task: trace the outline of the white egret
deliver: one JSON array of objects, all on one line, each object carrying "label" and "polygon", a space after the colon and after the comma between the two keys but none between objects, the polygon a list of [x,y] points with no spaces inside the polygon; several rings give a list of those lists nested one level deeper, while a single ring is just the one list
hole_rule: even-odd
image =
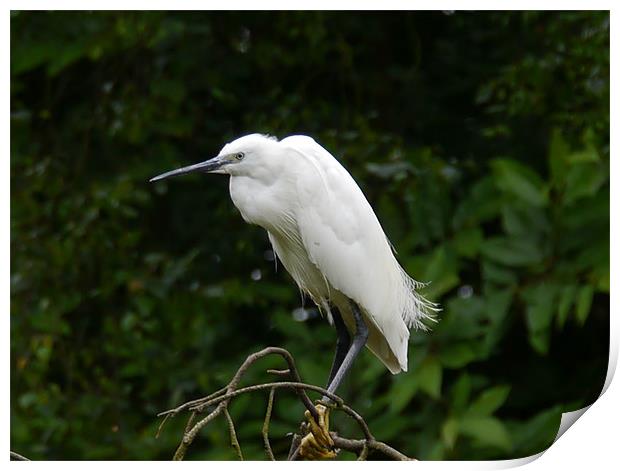
[{"label": "white egret", "polygon": [[215,158],[154,177],[152,181],[193,172],[230,174],[230,197],[245,221],[264,228],[275,252],[302,292],[307,293],[337,330],[336,351],[327,386],[328,391],[335,392],[362,347],[366,345],[394,375],[407,369],[408,341],[411,327],[424,328],[423,320],[432,319],[436,306],[415,291],[422,285],[410,277],[397,262],[389,242],[371,206],[350,174],[331,154],[310,137],[299,135],[291,136],[279,141],[272,137],[252,133],[226,144]]}]

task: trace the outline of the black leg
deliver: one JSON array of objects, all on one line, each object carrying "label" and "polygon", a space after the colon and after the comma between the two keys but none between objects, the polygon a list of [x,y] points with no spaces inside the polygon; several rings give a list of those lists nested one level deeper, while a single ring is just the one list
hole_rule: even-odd
[{"label": "black leg", "polygon": [[366,343],[369,333],[368,329],[363,319],[358,306],[352,301],[350,301],[351,306],[355,322],[356,331],[349,349],[345,357],[329,385],[327,389],[330,393],[335,393],[335,392],[361,350]]},{"label": "black leg", "polygon": [[326,388],[327,386],[328,388],[341,365],[351,344],[350,336],[347,328],[343,321],[339,311],[335,307],[331,306],[331,312],[335,328],[336,328],[337,336],[336,350]]}]

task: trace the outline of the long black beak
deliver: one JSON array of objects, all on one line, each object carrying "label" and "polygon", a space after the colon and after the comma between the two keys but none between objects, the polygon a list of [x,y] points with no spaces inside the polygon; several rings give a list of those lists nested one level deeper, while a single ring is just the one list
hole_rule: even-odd
[{"label": "long black beak", "polygon": [[204,173],[212,172],[217,170],[226,163],[226,160],[221,157],[216,157],[209,160],[199,163],[174,170],[161,174],[150,179],[149,181],[153,182],[165,179],[169,177],[197,172]]}]

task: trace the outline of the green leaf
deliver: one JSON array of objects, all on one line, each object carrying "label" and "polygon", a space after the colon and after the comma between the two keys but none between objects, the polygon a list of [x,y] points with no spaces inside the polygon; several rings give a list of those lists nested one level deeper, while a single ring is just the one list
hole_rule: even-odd
[{"label": "green leaf", "polygon": [[578,293],[576,303],[576,317],[579,325],[583,325],[588,317],[591,307],[593,298],[594,290],[593,286],[589,285],[581,287]]},{"label": "green leaf", "polygon": [[518,279],[517,274],[511,269],[497,264],[488,260],[482,260],[482,269],[483,281],[488,282],[495,283],[499,285],[513,285],[517,283]]},{"label": "green leaf", "polygon": [[429,447],[429,451],[423,456],[424,461],[443,461],[445,458],[445,452],[443,444],[441,441],[437,441]]},{"label": "green leaf", "polygon": [[54,54],[49,63],[47,69],[47,73],[51,76],[55,76],[62,70],[78,60],[85,55],[88,46],[81,41],[76,41],[69,44],[63,45],[58,54]]},{"label": "green leaf", "polygon": [[600,157],[598,152],[593,145],[588,145],[587,147],[579,151],[571,153],[568,157],[568,159],[571,163],[590,162],[596,162],[600,161]]},{"label": "green leaf", "polygon": [[22,44],[16,45],[16,49],[11,52],[11,75],[16,76],[26,72],[47,62],[57,52],[57,48],[56,44],[50,41],[42,41],[34,43],[25,42]]},{"label": "green leaf", "polygon": [[478,253],[483,240],[483,231],[478,227],[471,228],[462,230],[456,233],[453,242],[456,252],[461,256],[469,258],[475,257]]},{"label": "green leaf", "polygon": [[389,407],[391,413],[396,414],[400,413],[417,393],[419,386],[419,382],[414,375],[400,375],[394,379],[390,392],[391,399]]},{"label": "green leaf", "polygon": [[548,284],[543,284],[524,290],[522,296],[524,301],[527,305],[526,310],[526,315],[528,328],[532,331],[548,330],[553,314],[554,300],[557,290],[557,286]]},{"label": "green leaf", "polygon": [[442,368],[440,363],[437,358],[430,357],[425,359],[417,372],[416,376],[418,380],[420,389],[427,393],[430,396],[435,399],[439,399],[442,380]]},{"label": "green leaf", "polygon": [[539,331],[537,332],[530,332],[528,339],[530,344],[535,351],[542,355],[546,355],[549,350],[550,339],[550,335],[548,331]]},{"label": "green leaf", "polygon": [[512,204],[507,204],[502,207],[502,224],[505,232],[510,235],[517,236],[527,234],[529,228],[527,223],[522,216]]},{"label": "green leaf", "polygon": [[507,451],[511,449],[512,445],[510,436],[507,430],[501,421],[493,417],[488,417],[466,416],[461,419],[459,429],[461,433],[474,439],[481,445],[486,446],[494,446]]},{"label": "green leaf", "polygon": [[486,298],[485,312],[487,316],[493,324],[501,323],[505,318],[511,305],[513,297],[513,289],[503,289],[490,292]]},{"label": "green leaf", "polygon": [[458,274],[457,259],[453,250],[445,245],[440,245],[432,254],[428,262],[424,275],[424,280],[431,280],[431,282],[424,290],[424,295],[431,299],[435,299],[457,286],[460,280]]},{"label": "green leaf", "polygon": [[512,200],[509,204],[504,204],[502,208],[502,224],[505,232],[509,235],[521,238],[531,239],[538,238],[550,232],[551,226],[547,215],[547,211],[543,208],[536,208],[528,205],[518,204]]},{"label": "green leaf", "polygon": [[562,287],[562,288],[559,294],[558,308],[556,321],[559,328],[563,327],[568,317],[568,315],[573,304],[577,290],[577,286],[573,284],[569,284]]},{"label": "green leaf", "polygon": [[454,418],[450,418],[445,421],[442,427],[441,432],[442,439],[447,448],[453,448],[455,443],[458,436],[459,426],[458,420]]},{"label": "green leaf", "polygon": [[514,446],[514,451],[521,456],[525,456],[537,453],[544,450],[551,445],[558,431],[561,420],[562,412],[561,407],[557,405],[549,409],[542,411],[530,419],[523,422],[514,423],[510,427],[510,433]]},{"label": "green leaf", "polygon": [[372,421],[372,429],[374,433],[386,440],[391,440],[396,437],[403,435],[405,430],[411,427],[411,419],[405,414],[396,415],[390,414],[383,414],[376,419]]},{"label": "green leaf", "polygon": [[492,415],[506,400],[510,391],[511,387],[507,385],[500,385],[489,389],[480,394],[472,404],[468,408],[466,414],[473,416],[485,416]]},{"label": "green leaf", "polygon": [[[608,185],[591,198],[581,200],[578,204],[563,208],[561,215],[561,222],[563,228],[575,230],[582,230],[590,226],[609,225],[610,203],[610,193]],[[577,244],[578,247],[584,244]]]},{"label": "green leaf", "polygon": [[538,286],[526,289],[522,295],[523,299],[526,304],[526,317],[530,343],[534,349],[541,354],[546,354],[548,351],[549,335],[549,327],[551,323],[554,312],[554,302],[557,291],[557,285],[543,284]]},{"label": "green leaf", "polygon": [[460,413],[464,410],[467,403],[469,399],[471,391],[471,378],[467,373],[463,373],[454,384],[451,391],[452,399],[452,408],[455,413]]},{"label": "green leaf", "polygon": [[598,267],[593,270],[592,275],[593,280],[596,285],[596,290],[606,293],[610,293],[610,272],[609,265],[607,264],[603,267]]},{"label": "green leaf", "polygon": [[564,196],[564,203],[570,204],[582,198],[595,195],[606,181],[608,181],[608,174],[603,165],[595,163],[582,163],[574,165],[570,168],[566,176],[566,188]]},{"label": "green leaf", "polygon": [[453,226],[458,229],[466,225],[471,225],[486,221],[496,217],[499,212],[500,206],[500,201],[496,196],[497,190],[492,177],[486,177],[475,183],[467,195],[460,203],[455,212],[453,222]]},{"label": "green leaf", "polygon": [[521,267],[539,263],[543,260],[543,254],[539,245],[529,240],[513,238],[499,237],[486,239],[482,246],[482,254],[494,261],[508,266]]},{"label": "green leaf", "polygon": [[441,350],[440,357],[441,363],[448,368],[461,368],[473,361],[477,356],[471,345],[466,343],[457,343],[446,346]]},{"label": "green leaf", "polygon": [[492,162],[496,185],[499,189],[528,203],[534,206],[544,206],[548,203],[547,189],[538,175],[530,169],[515,161],[507,159],[497,159]]},{"label": "green leaf", "polygon": [[501,289],[503,290],[491,291],[487,296],[485,306],[485,316],[489,321],[488,329],[486,329],[484,341],[482,344],[482,348],[479,352],[481,358],[486,358],[493,353],[494,348],[501,342],[504,334],[508,327],[506,320],[512,301],[514,295],[512,289]]}]

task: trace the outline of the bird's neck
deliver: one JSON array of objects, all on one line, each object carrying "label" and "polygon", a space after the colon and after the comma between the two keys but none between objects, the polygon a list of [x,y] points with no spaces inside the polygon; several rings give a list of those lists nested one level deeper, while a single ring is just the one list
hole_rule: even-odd
[{"label": "bird's neck", "polygon": [[297,200],[294,182],[287,178],[283,173],[270,181],[244,176],[230,176],[230,197],[246,222],[258,225],[269,231],[281,226],[284,219],[289,219],[296,206]]}]

